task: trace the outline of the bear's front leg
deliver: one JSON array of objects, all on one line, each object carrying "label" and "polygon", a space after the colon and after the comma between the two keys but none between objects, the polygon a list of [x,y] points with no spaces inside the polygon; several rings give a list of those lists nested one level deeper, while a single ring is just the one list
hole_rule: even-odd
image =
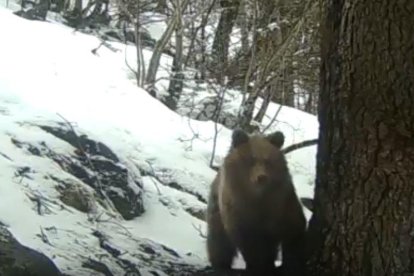
[{"label": "bear's front leg", "polygon": [[207,222],[208,226],[207,235],[207,251],[209,260],[211,264],[214,269],[220,271],[224,271],[231,270],[231,266],[234,258],[236,254],[236,249],[226,232],[224,228],[219,210],[217,205],[214,201],[209,203],[207,214]]},{"label": "bear's front leg", "polygon": [[240,251],[246,264],[246,275],[252,276],[253,275],[273,276],[275,272],[275,261],[277,253],[277,248],[275,242],[269,236],[267,239],[265,235],[260,235],[258,236],[253,233],[246,233],[243,238],[240,242]]},{"label": "bear's front leg", "polygon": [[285,219],[285,229],[284,237],[282,241],[282,268],[284,276],[305,276],[306,274],[305,246],[306,238],[306,220],[302,210],[302,208],[296,196],[294,199],[290,201],[287,210],[290,211],[285,213],[289,215]]},{"label": "bear's front leg", "polygon": [[282,268],[284,276],[306,276],[305,251],[304,247],[305,239],[305,233],[294,236],[290,236],[292,237],[282,242]]}]

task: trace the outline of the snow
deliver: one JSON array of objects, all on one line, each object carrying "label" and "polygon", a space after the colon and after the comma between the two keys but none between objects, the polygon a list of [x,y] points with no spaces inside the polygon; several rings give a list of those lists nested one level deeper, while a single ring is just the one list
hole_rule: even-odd
[{"label": "snow", "polygon": [[151,35],[151,37],[157,40],[159,40],[160,39],[167,28],[167,21],[168,23],[166,16],[158,13],[148,13],[150,12],[142,14],[143,20],[143,22],[142,22],[147,30]]},{"label": "snow", "polygon": [[[60,269],[69,273],[70,269],[77,269],[77,275],[91,275],[84,267],[74,267],[73,260],[77,260],[79,256],[98,255],[103,252],[92,232],[97,229],[107,234],[116,246],[127,252],[125,256],[132,259],[136,244],[130,241],[136,238],[148,239],[172,248],[190,263],[206,264],[205,243],[197,227],[205,232],[205,223],[184,210],[189,206],[202,209],[206,206],[188,191],[206,197],[215,172],[208,167],[213,144],[214,123],[193,120],[173,112],[136,85],[125,62],[126,51],[129,64],[134,64],[135,48],[118,43],[110,43],[117,51],[101,47],[96,56],[90,51],[100,44],[99,38],[77,32],[70,28],[56,23],[29,21],[13,15],[10,9],[0,8],[0,72],[0,221],[6,224],[19,242],[42,252],[54,260]],[[144,201],[146,212],[142,216],[131,221],[124,221],[118,217],[110,218],[111,213],[96,204],[95,215],[104,214],[101,222],[70,207],[62,208],[55,185],[47,179],[47,175],[59,175],[74,182],[92,193],[91,189],[69,174],[64,173],[52,160],[31,155],[13,145],[11,138],[33,144],[45,143],[55,151],[70,155],[74,150],[72,146],[41,130],[35,125],[64,123],[64,119],[74,124],[77,130],[110,146],[130,169],[139,175],[138,167],[152,169],[161,179],[178,181],[186,192],[171,188],[149,176],[142,176],[145,193]],[[277,122],[269,131],[278,129],[285,133],[286,145],[317,137],[318,125],[315,117],[288,107],[282,107]],[[288,154],[288,159],[299,196],[312,197],[315,168],[315,146]],[[228,148],[231,131],[221,126],[218,139],[216,164],[225,155]],[[50,210],[44,215],[38,216],[35,203],[29,198],[37,196],[48,200]],[[172,61],[171,57],[163,56],[158,77],[165,77]],[[33,171],[23,178],[15,178],[16,168],[29,166]],[[269,123],[280,105],[271,104],[263,124]],[[46,233],[50,244],[43,242],[39,235],[42,231]],[[144,57],[148,65],[151,52],[144,49]],[[159,88],[168,86],[168,81],[159,81]],[[226,108],[235,109],[240,98]],[[151,29],[160,36],[161,26]],[[193,139],[193,131],[199,134],[199,139]],[[118,276],[115,266],[113,273]]]}]

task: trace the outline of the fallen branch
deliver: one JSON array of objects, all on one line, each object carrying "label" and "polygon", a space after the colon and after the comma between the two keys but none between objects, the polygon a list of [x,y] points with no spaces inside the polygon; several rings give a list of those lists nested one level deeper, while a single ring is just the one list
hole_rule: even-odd
[{"label": "fallen branch", "polygon": [[208,238],[207,237],[207,235],[205,232],[204,234],[201,228],[201,225],[195,225],[193,222],[192,225],[197,232],[198,232],[199,236],[203,238],[204,239]]},{"label": "fallen branch", "polygon": [[44,232],[42,227],[40,225],[40,232],[42,233],[38,234],[38,235],[44,243],[49,245],[53,246],[50,242],[47,236]]},{"label": "fallen branch", "polygon": [[157,177],[155,170],[152,165],[148,160],[145,160],[150,168],[151,170],[152,175],[149,176],[152,176],[151,180],[154,184],[156,188],[159,195],[161,195],[161,190],[159,188],[157,181],[165,185],[161,180],[159,177]]},{"label": "fallen branch", "polygon": [[286,154],[296,150],[299,149],[310,146],[315,145],[317,144],[318,140],[319,139],[314,139],[310,140],[306,140],[302,142],[295,144],[289,146],[281,150],[282,152],[282,153]]},{"label": "fallen branch", "polygon": [[35,193],[32,191],[33,194],[26,193],[26,194],[30,200],[36,204],[36,208],[38,215],[42,216],[43,215],[46,213],[49,214],[54,214],[54,213],[51,208],[51,204],[50,203],[57,205],[58,205],[58,203],[43,196],[37,192]]},{"label": "fallen branch", "polygon": [[219,166],[211,165],[210,164],[210,168],[216,171],[217,173],[219,170]]},{"label": "fallen branch", "polygon": [[5,154],[1,152],[0,151],[0,156],[1,156],[10,161],[13,161],[10,157]]},{"label": "fallen branch", "polygon": [[117,52],[120,50],[118,49],[117,49],[110,45],[106,40],[102,40],[99,45],[95,48],[90,51],[95,55],[98,55],[97,52],[101,47],[102,46],[104,46],[113,52]]}]

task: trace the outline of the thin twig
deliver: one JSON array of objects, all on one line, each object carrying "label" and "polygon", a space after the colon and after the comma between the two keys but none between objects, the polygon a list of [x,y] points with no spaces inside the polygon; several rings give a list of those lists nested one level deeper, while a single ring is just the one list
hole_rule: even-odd
[{"label": "thin twig", "polygon": [[[318,1],[309,0],[303,7],[302,14],[293,24],[291,30],[287,36],[281,44],[281,46],[267,59],[263,67],[264,67],[263,71],[264,73],[270,70],[271,65],[274,64],[277,59],[284,55],[294,38],[296,38],[306,21],[305,22],[306,15],[310,13],[318,7]],[[266,74],[262,74],[260,82],[259,80],[260,85],[257,89],[261,89],[267,86],[273,79],[277,77],[277,74],[271,76],[266,80],[262,81]]]},{"label": "thin twig", "polygon": [[133,236],[130,230],[126,227],[120,223],[116,222],[113,217],[110,217],[106,219],[101,219],[101,216],[99,216],[94,220],[98,223],[110,223],[115,225],[124,230],[127,235],[131,237],[132,236]]},{"label": "thin twig", "polygon": [[216,108],[216,113],[214,117],[214,129],[213,148],[210,161],[210,166],[212,169],[215,156],[216,149],[217,143],[218,134],[219,132],[218,127],[218,123],[220,116],[221,111],[224,101],[225,94],[227,89],[227,79],[225,79],[225,85],[220,86],[220,92],[221,92],[219,96],[219,105],[217,109]]},{"label": "thin twig", "polygon": [[276,120],[282,108],[282,106],[281,104],[278,108],[278,109],[269,123],[262,131],[262,133],[265,133]]},{"label": "thin twig", "polygon": [[192,225],[198,233],[199,233],[200,237],[205,238],[203,239],[207,238],[207,235],[204,233],[203,232],[201,229],[201,225],[196,226],[193,222]]},{"label": "thin twig", "polygon": [[[192,126],[191,123],[191,118],[189,117],[187,117],[187,123],[193,135],[191,138],[187,139],[181,138],[181,137],[177,139],[178,141],[183,142],[190,142],[190,145],[184,149],[187,151],[192,150],[193,146],[193,142],[196,140],[199,140],[203,142],[207,142],[212,139],[211,138],[203,139],[200,136],[199,132],[195,131]],[[194,102],[192,106],[194,109]]]}]

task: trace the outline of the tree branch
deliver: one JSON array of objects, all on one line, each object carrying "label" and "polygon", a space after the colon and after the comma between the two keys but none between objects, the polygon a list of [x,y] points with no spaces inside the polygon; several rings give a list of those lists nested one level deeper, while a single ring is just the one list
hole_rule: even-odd
[{"label": "tree branch", "polygon": [[282,153],[286,154],[296,150],[299,149],[310,146],[315,145],[317,144],[318,140],[319,139],[314,139],[310,140],[306,140],[302,142],[295,144],[289,146],[281,150],[282,152]]}]

